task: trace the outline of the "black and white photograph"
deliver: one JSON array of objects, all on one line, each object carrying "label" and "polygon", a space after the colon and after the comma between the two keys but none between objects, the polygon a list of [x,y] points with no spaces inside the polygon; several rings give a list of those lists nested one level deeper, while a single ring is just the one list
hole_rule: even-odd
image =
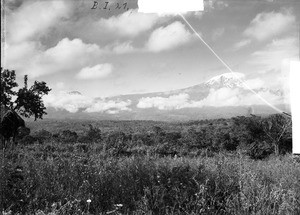
[{"label": "black and white photograph", "polygon": [[95,0],[1,0],[1,16],[0,155],[1,159],[0,180],[0,214],[5,215],[102,215],[106,214],[135,215],[300,215],[300,138],[294,141],[295,127],[294,115],[296,90],[292,90],[291,83],[298,85],[294,75],[300,73],[299,69],[300,43],[300,0]]}]

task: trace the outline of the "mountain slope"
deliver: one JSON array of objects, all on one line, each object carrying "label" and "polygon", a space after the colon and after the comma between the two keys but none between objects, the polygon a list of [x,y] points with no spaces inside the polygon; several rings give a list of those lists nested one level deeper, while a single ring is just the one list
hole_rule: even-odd
[{"label": "mountain slope", "polygon": [[[273,109],[267,106],[254,94],[245,88],[244,82],[245,81],[245,75],[241,73],[225,73],[214,77],[205,82],[191,87],[163,92],[121,95],[112,97],[105,98],[85,99],[84,95],[77,91],[68,92],[65,96],[68,100],[68,104],[57,106],[53,105],[48,108],[49,117],[56,118],[105,119],[142,120],[172,120],[191,120],[202,119],[231,117],[239,115],[249,115],[249,113],[262,114],[268,114],[275,113]],[[253,90],[258,93],[270,102],[275,104],[285,111],[289,112],[289,108],[283,104],[284,96],[283,91],[276,89],[258,88]],[[79,110],[72,113],[65,110],[66,106],[70,107],[70,110]]]}]

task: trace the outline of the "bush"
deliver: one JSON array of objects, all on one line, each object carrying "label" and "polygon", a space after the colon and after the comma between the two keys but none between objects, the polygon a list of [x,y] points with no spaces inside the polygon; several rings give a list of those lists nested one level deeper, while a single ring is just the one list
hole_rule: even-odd
[{"label": "bush", "polygon": [[78,137],[77,133],[73,131],[67,130],[63,130],[65,131],[62,131],[59,135],[60,142],[61,141],[65,143],[68,143],[73,142],[73,143],[77,141]]},{"label": "bush", "polygon": [[109,133],[105,140],[105,148],[108,153],[113,156],[118,156],[124,154],[126,155],[126,153],[129,140],[130,142],[130,137],[125,134],[124,132],[116,131],[114,132]]},{"label": "bush", "polygon": [[33,134],[33,137],[37,139],[37,140],[40,144],[45,142],[45,141],[50,139],[52,138],[52,134],[48,131],[43,129],[44,130],[40,130]]},{"label": "bush", "polygon": [[95,128],[93,125],[89,124],[89,129],[85,135],[79,137],[78,140],[79,142],[83,143],[87,143],[98,142],[98,143],[102,141],[102,133],[100,129],[99,128]]},{"label": "bush", "polygon": [[229,151],[235,151],[237,148],[239,144],[239,142],[236,137],[231,137],[230,133],[227,133],[223,134],[222,138],[222,142],[221,147],[226,150]]},{"label": "bush", "polygon": [[26,127],[19,127],[17,133],[16,139],[22,139],[24,137],[29,135],[30,133],[30,129]]},{"label": "bush", "polygon": [[20,140],[19,141],[20,144],[23,145],[27,145],[34,144],[37,140],[38,142],[38,139],[30,135],[28,135],[24,137]]},{"label": "bush", "polygon": [[266,158],[274,152],[272,146],[271,146],[264,141],[262,142],[253,142],[248,148],[248,149],[246,153],[253,159],[262,159]]}]

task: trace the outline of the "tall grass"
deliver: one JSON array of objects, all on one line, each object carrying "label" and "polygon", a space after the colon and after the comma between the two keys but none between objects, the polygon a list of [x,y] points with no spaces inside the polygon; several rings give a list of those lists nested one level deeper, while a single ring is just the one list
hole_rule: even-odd
[{"label": "tall grass", "polygon": [[[149,156],[113,157],[108,155],[103,148],[96,145],[90,145],[88,149],[84,150],[77,144],[61,144],[55,142],[42,145],[19,146],[15,151],[6,152],[5,161],[5,168],[0,170],[3,177],[4,210],[29,214],[103,214],[116,209],[123,214],[292,214],[300,214],[300,163],[296,162],[291,155],[279,157],[273,157],[260,161],[255,161],[237,154],[233,155],[217,154],[212,157],[197,157],[193,158],[183,157],[177,158]],[[22,167],[21,172],[23,179],[14,179],[17,166]],[[90,204],[87,200],[91,200]]]}]

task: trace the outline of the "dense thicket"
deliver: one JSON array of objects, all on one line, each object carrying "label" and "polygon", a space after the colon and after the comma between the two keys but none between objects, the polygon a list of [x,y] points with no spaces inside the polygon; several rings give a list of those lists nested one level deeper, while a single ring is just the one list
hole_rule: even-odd
[{"label": "dense thicket", "polygon": [[[42,143],[46,140],[54,140],[63,144],[67,142],[86,144],[95,143],[100,147],[110,150],[115,155],[145,154],[149,153],[163,156],[168,155],[184,156],[188,155],[192,156],[223,151],[227,151],[232,152],[237,150],[247,154],[252,158],[257,159],[265,158],[274,152],[277,155],[291,152],[292,148],[292,125],[289,117],[280,114],[276,114],[266,117],[255,116],[249,117],[237,117],[229,119],[224,119],[197,121],[184,123],[158,123],[121,121],[118,125],[113,121],[100,122],[96,123],[90,122],[89,126],[80,127],[83,123],[75,123],[61,127],[59,123],[52,123],[52,127],[46,122],[45,129],[34,131],[31,137],[20,140],[20,144],[28,144],[37,141]],[[43,129],[42,122],[36,126]]]}]

